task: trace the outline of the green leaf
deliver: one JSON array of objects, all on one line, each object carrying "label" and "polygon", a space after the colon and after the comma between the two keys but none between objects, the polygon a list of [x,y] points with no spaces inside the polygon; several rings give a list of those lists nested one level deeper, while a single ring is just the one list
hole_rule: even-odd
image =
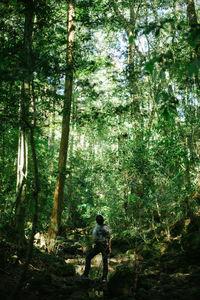
[{"label": "green leaf", "polygon": [[135,37],[134,36],[130,36],[129,39],[129,43],[133,43],[135,39]]},{"label": "green leaf", "polygon": [[145,69],[151,74],[153,73],[154,65],[154,61],[149,61],[151,62],[147,62],[145,65]]}]

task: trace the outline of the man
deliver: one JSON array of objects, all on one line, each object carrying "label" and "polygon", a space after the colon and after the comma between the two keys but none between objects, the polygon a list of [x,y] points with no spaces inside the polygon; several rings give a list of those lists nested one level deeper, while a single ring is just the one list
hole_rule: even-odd
[{"label": "man", "polygon": [[93,257],[100,253],[102,253],[103,265],[103,275],[102,279],[105,283],[107,279],[108,269],[108,254],[111,253],[111,246],[110,229],[108,225],[104,224],[104,219],[102,215],[97,215],[96,219],[97,225],[94,229],[92,234],[94,239],[95,244],[86,257],[86,261],[85,270],[82,276],[82,278],[88,278],[89,273],[91,264],[91,261]]}]

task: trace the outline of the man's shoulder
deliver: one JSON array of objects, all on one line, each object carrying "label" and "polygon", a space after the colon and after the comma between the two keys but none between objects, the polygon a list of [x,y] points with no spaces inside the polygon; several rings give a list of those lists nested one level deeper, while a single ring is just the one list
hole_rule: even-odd
[{"label": "man's shoulder", "polygon": [[105,224],[103,224],[103,228],[108,231],[110,232],[110,228],[109,225]]},{"label": "man's shoulder", "polygon": [[102,224],[104,225],[98,225],[94,228],[93,232],[93,236],[101,235],[102,233],[104,236],[104,233],[109,234],[111,233],[110,227],[106,224]]}]

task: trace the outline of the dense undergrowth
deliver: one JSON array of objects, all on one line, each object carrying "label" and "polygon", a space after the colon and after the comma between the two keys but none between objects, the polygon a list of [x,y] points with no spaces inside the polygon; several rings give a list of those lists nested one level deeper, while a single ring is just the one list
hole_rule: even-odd
[{"label": "dense undergrowth", "polygon": [[[199,283],[200,277],[200,244],[199,219],[186,221],[184,227],[177,223],[171,228],[172,235],[170,241],[161,236],[159,240],[153,239],[145,243],[141,241],[134,244],[134,238],[131,240],[114,238],[112,242],[112,253],[109,259],[109,277],[106,285],[101,283],[99,279],[102,265],[94,263],[89,280],[84,280],[80,278],[80,273],[84,266],[85,251],[91,246],[88,242],[88,237],[86,233],[81,231],[69,234],[58,241],[57,246],[54,252],[48,253],[43,244],[43,249],[34,246],[32,258],[17,295],[17,299],[75,299],[79,300],[94,299],[117,299],[160,300],[167,299],[180,300],[199,299],[200,291]],[[26,255],[26,249],[19,250],[14,239],[13,229],[1,228],[0,255],[0,294],[3,299],[14,299],[13,295],[22,273]]]}]

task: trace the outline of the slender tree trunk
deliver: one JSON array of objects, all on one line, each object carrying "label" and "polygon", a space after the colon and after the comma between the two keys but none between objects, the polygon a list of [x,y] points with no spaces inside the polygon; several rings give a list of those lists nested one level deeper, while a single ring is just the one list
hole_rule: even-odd
[{"label": "slender tree trunk", "polygon": [[24,79],[22,85],[22,89],[20,103],[20,115],[19,119],[20,125],[19,129],[18,152],[17,175],[17,185],[16,198],[15,223],[15,227],[17,234],[17,239],[20,245],[24,245],[24,229],[25,209],[26,187],[26,183],[28,171],[28,131],[26,122],[27,120],[31,98],[30,88],[30,84],[32,77],[32,71],[31,54],[32,44],[33,22],[33,4],[32,0],[27,0],[29,1],[24,1],[25,7],[25,13],[24,36]]},{"label": "slender tree trunk", "polygon": [[[71,214],[72,208],[73,190],[73,165],[72,161],[73,159],[74,141],[74,137],[72,134],[71,136],[69,150],[69,171],[68,188],[68,209],[67,218],[67,222],[70,226],[72,223],[72,219]],[[76,101],[73,101],[72,117],[72,131],[76,130],[75,126],[76,126],[77,105]]]},{"label": "slender tree trunk", "polygon": [[[195,6],[195,4],[194,0],[186,0],[187,8],[187,15],[190,27],[191,34],[191,38],[193,39],[197,36],[199,36],[200,32],[200,25],[198,22]],[[194,52],[197,59],[200,59],[200,43],[199,39],[195,41]],[[200,76],[196,75],[197,86],[199,90],[200,88],[200,86],[199,77]]]},{"label": "slender tree trunk", "polygon": [[[55,106],[56,102],[55,97],[53,97],[51,105],[51,109],[52,111],[50,112],[49,123],[49,137],[48,144],[49,148],[53,155],[54,150],[55,136]],[[54,96],[56,93],[56,88],[54,88],[52,92],[53,92]]]},{"label": "slender tree trunk", "polygon": [[70,142],[69,157],[70,155],[69,172],[68,187],[68,191],[67,195],[68,199],[68,207],[67,218],[67,222],[70,226],[72,222],[71,214],[72,206],[73,185],[72,181],[73,177],[73,168],[72,161],[74,140],[73,135]]},{"label": "slender tree trunk", "polygon": [[[188,195],[190,193],[191,185],[191,178],[190,161],[190,154],[191,152],[189,140],[189,135],[187,132],[185,136],[185,141],[184,141],[186,153],[185,160],[185,184]],[[189,115],[188,106],[188,101],[189,97],[188,93],[188,89],[186,89],[186,97],[184,102],[185,110],[185,120],[186,128],[189,128],[189,125],[190,123],[188,119],[188,113]]]},{"label": "slender tree trunk", "polygon": [[[55,121],[56,117],[55,108],[56,101],[55,96],[54,96],[52,100],[51,107],[52,105],[52,110],[50,114],[49,123],[49,138],[48,140],[49,152],[52,158],[53,158],[54,154],[55,148]],[[53,172],[54,164],[54,160],[52,159],[50,162],[49,169],[51,173]],[[53,91],[54,95],[56,95],[56,83]]]},{"label": "slender tree trunk", "polygon": [[190,26],[192,27],[196,27],[198,23],[197,19],[197,15],[196,13],[194,0],[188,0],[186,1],[187,5],[187,13],[189,21]]},{"label": "slender tree trunk", "polygon": [[58,172],[55,189],[54,195],[54,199],[52,212],[49,229],[49,239],[55,239],[60,229],[61,222],[61,218],[63,207],[64,187],[65,181],[66,163],[67,157],[69,136],[70,124],[70,119],[72,98],[73,78],[73,61],[74,39],[75,28],[74,26],[75,8],[75,4],[74,0],[68,0],[68,24],[67,47],[67,71],[65,83],[65,98],[63,112],[62,128],[60,148],[59,157]]},{"label": "slender tree trunk", "polygon": [[38,215],[38,195],[40,190],[39,183],[38,167],[36,151],[34,136],[35,120],[33,120],[32,124],[27,124],[30,130],[30,144],[31,148],[33,165],[34,185],[33,194],[34,206],[34,210],[32,222],[32,229],[31,234],[28,245],[27,250],[25,262],[23,265],[19,279],[11,295],[10,300],[14,300],[20,298],[20,293],[22,288],[26,282],[25,278],[26,272],[27,274],[28,267],[32,258],[32,257],[34,238],[36,231]]},{"label": "slender tree trunk", "polygon": [[142,3],[142,1],[139,2],[139,4],[132,0],[129,0],[129,21],[126,20],[126,19],[120,11],[116,2],[112,0],[112,6],[115,12],[115,13],[121,21],[126,32],[127,36],[129,40],[128,49],[128,60],[129,76],[128,74],[130,96],[132,104],[132,109],[131,116],[132,114],[136,118],[139,112],[139,104],[137,92],[137,86],[136,84],[137,80],[135,71],[136,55],[136,51],[135,36],[134,30],[139,11]]},{"label": "slender tree trunk", "polygon": [[[199,35],[200,31],[200,24],[198,22],[195,6],[195,4],[194,0],[187,0],[187,14],[191,31],[193,31],[193,36]],[[194,48],[197,57],[200,58],[200,43],[199,41],[200,40],[196,41],[195,50]]]},{"label": "slender tree trunk", "polygon": [[135,116],[139,110],[139,105],[137,97],[136,86],[135,66],[135,53],[136,55],[134,31],[135,26],[136,18],[134,10],[135,9],[133,1],[130,1],[130,13],[130,23],[126,30],[127,35],[129,39],[128,50],[128,59],[129,75],[129,79],[128,77],[129,83],[129,88],[132,105],[132,111],[131,115],[134,115],[135,118]]}]

